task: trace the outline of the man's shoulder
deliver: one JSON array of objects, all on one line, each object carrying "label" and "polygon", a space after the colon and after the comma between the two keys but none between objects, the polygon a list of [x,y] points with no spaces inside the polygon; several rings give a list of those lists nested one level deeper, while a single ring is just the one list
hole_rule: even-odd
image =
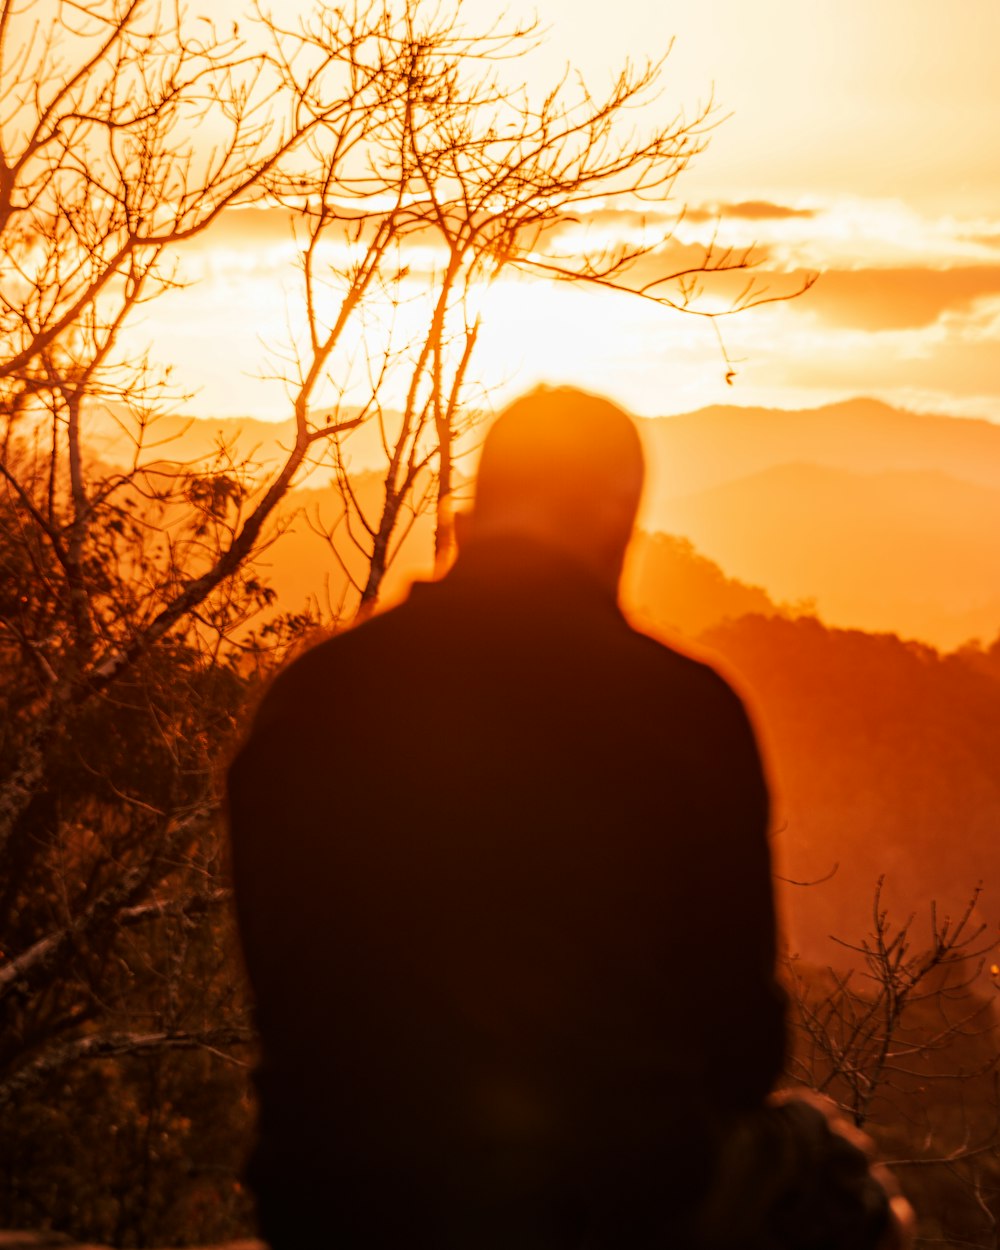
[{"label": "man's shoulder", "polygon": [[[254,720],[254,731],[258,732],[290,717],[299,722],[312,711],[334,710],[334,703],[341,700],[355,682],[371,683],[374,672],[387,679],[391,676],[383,660],[396,652],[408,635],[405,603],[309,645],[282,667],[271,679],[259,703]],[[369,661],[376,656],[383,657],[375,669]]]},{"label": "man's shoulder", "polygon": [[631,645],[639,663],[648,667],[651,674],[657,674],[665,680],[691,689],[712,700],[742,708],[744,702],[730,679],[721,672],[714,661],[696,656],[675,644],[649,634],[631,623],[625,622]]}]

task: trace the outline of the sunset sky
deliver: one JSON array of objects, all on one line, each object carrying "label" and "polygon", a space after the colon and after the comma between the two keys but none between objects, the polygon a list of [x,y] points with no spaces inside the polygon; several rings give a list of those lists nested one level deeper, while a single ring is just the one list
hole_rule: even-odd
[{"label": "sunset sky", "polygon": [[[949,7],[938,0],[710,0],[681,4],[617,0],[612,10],[581,0],[517,0],[506,7],[514,18],[537,12],[548,33],[543,46],[523,63],[523,77],[539,92],[569,65],[598,90],[626,57],[657,56],[675,38],[654,120],[693,110],[713,93],[720,119],[708,149],[676,184],[673,201],[645,209],[652,219],[672,220],[686,203],[680,242],[702,241],[719,213],[721,241],[764,247],[763,274],[820,271],[820,282],[800,300],[744,313],[723,325],[726,348],[738,366],[731,388],[711,325],[626,298],[525,281],[502,282],[488,299],[479,370],[501,397],[539,380],[568,381],[608,393],[642,415],[678,412],[717,402],[795,407],[866,393],[921,411],[1000,418],[1000,78],[996,70],[1000,9],[996,0],[965,0]],[[197,393],[188,408],[199,415],[288,416],[281,386],[258,379],[271,365],[261,342],[274,344],[287,333],[289,293],[295,281],[294,252],[281,216],[247,209],[229,214],[184,260],[194,286],[150,305],[134,336],[174,363],[175,381]],[[497,6],[485,0],[464,0],[460,10],[470,29],[496,18]],[[242,10],[241,0],[199,1],[189,8],[222,21]],[[612,232],[629,229],[627,214],[604,213],[601,225]],[[308,3],[282,0],[282,18]]]}]

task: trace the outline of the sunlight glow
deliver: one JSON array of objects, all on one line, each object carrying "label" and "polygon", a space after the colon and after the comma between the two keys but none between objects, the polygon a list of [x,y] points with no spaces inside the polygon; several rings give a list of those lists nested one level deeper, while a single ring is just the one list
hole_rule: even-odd
[{"label": "sunlight glow", "polygon": [[[1000,9],[972,0],[967,23],[897,0],[871,8],[820,0],[814,11],[767,0],[752,24],[737,0],[657,11],[638,0],[622,0],[613,30],[569,0],[552,0],[541,16],[548,35],[518,69],[531,92],[551,84],[570,64],[598,88],[628,53],[664,50],[676,34],[659,111],[692,110],[713,81],[726,119],[668,197],[629,206],[605,195],[556,229],[557,247],[574,257],[646,242],[671,229],[680,247],[757,248],[761,281],[817,270],[828,276],[796,304],[763,308],[718,325],[734,368],[728,372],[712,325],[633,301],[511,276],[471,297],[484,322],[469,399],[494,401],[537,380],[570,381],[611,393],[640,413],[668,412],[715,402],[796,404],[865,392],[957,413],[974,411],[1000,420],[1000,333],[989,272],[1000,273],[999,166],[982,158],[983,127],[1000,105],[1000,79],[980,72]],[[154,303],[125,337],[133,344],[152,345],[198,412],[284,417],[288,407],[278,374],[301,333],[301,280],[289,213],[273,206],[231,211],[184,252],[180,277],[193,285]],[[366,333],[370,350],[392,321],[397,344],[427,310],[420,283],[440,269],[445,253],[416,239],[401,259],[409,269],[397,310],[374,300]],[[244,0],[193,0],[187,16],[251,30]],[[366,375],[354,356],[335,365],[333,389],[356,394]],[[345,231],[344,239],[322,243],[319,254],[332,266],[349,266],[360,254]],[[462,21],[472,28],[496,19],[486,0],[462,0]],[[287,0],[282,19],[288,26],[312,8],[310,0]],[[532,16],[531,0],[519,0],[509,9],[512,22]],[[963,285],[961,269],[982,270],[978,288]],[[909,33],[904,47],[882,37],[904,26]]]}]

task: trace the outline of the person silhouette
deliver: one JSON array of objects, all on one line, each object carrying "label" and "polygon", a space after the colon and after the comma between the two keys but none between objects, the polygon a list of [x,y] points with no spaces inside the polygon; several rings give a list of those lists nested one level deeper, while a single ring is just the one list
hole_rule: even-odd
[{"label": "person silhouette", "polygon": [[414,585],[405,603],[307,651],[275,678],[228,776],[236,912],[260,1030],[259,1131],[248,1169],[264,1237],[276,1248],[319,1244],[518,1250],[692,1245],[686,1225],[708,1189],[718,1142],[732,1120],[763,1105],[784,1061],[786,1002],[775,976],[776,938],[768,832],[768,791],[753,731],[741,700],[715,670],[632,629],[617,606],[617,585],[643,485],[644,463],[635,423],[610,401],[568,388],[539,388],[509,405],[485,436],[472,511],[454,567],[441,581]]}]

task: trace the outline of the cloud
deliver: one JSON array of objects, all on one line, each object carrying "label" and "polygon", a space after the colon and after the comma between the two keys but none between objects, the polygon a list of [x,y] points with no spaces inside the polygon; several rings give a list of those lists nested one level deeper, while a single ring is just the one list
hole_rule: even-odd
[{"label": "cloud", "polygon": [[721,218],[737,218],[748,221],[771,220],[784,220],[796,218],[814,218],[818,211],[811,208],[796,208],[763,200],[748,200],[750,201],[725,202],[712,206],[689,207],[685,214],[685,220],[694,223],[709,222]]},{"label": "cloud", "polygon": [[[637,206],[609,205],[587,209],[556,219],[554,234],[582,231],[608,241],[636,241],[670,234],[678,224],[701,225],[724,221],[778,221],[815,218],[819,210],[795,208],[760,200],[706,206],[662,205]],[[298,215],[283,207],[249,206],[227,211],[200,240],[202,246],[233,246],[286,242],[292,238]],[[342,211],[345,235],[358,211],[345,205]]]},{"label": "cloud", "polygon": [[213,244],[244,242],[272,242],[290,239],[295,215],[288,209],[280,207],[249,206],[244,208],[232,209],[222,214],[205,239]]},{"label": "cloud", "polygon": [[659,225],[667,226],[677,221],[681,214],[681,207],[679,206],[671,212],[655,207],[644,209],[613,207],[605,207],[582,212],[576,217],[567,216],[566,222],[572,221],[605,228],[618,228],[624,231],[646,228],[655,228]]},{"label": "cloud", "polygon": [[931,324],[874,330],[857,326],[832,326],[820,318],[801,315],[818,287],[801,300],[760,310],[723,326],[729,351],[743,360],[738,385],[751,394],[760,382],[768,393],[763,402],[788,406],[780,394],[793,391],[798,397],[811,388],[821,400],[836,395],[877,395],[907,407],[918,394],[936,399],[921,406],[943,412],[965,412],[1000,419],[1000,385],[996,365],[1000,344],[1000,296],[981,296],[965,311],[947,310]]},{"label": "cloud", "polygon": [[944,313],[968,311],[978,298],[1000,294],[1000,265],[975,265],[949,268],[904,267],[827,270],[804,299],[804,305],[831,326],[870,330],[915,329],[933,325]]},{"label": "cloud", "polygon": [[[563,219],[556,227],[560,232],[575,227],[621,241],[635,241],[670,234],[677,230],[690,241],[691,232],[688,227],[716,226],[742,228],[739,232],[745,243],[753,242],[753,235],[747,233],[747,223],[763,223],[776,224],[794,220],[804,221],[815,219],[821,210],[813,208],[796,208],[763,200],[754,200],[700,205],[685,205],[681,202],[640,207],[612,205],[580,211]],[[696,232],[707,237],[714,230]]]}]

